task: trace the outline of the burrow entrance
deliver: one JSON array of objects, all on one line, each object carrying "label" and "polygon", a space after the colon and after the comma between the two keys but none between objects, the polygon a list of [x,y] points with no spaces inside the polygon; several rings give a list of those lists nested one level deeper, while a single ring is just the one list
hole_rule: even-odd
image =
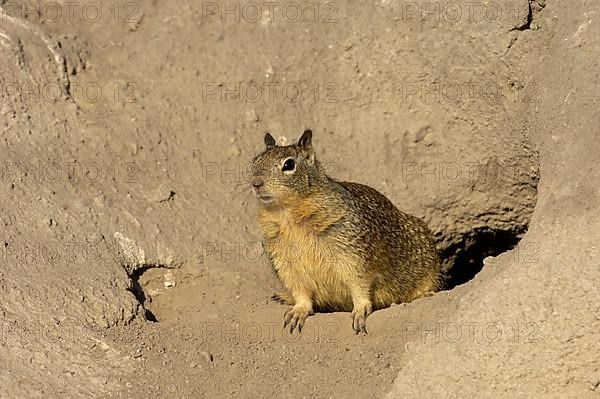
[{"label": "burrow entrance", "polygon": [[142,313],[145,320],[152,322],[157,322],[159,321],[154,314],[148,307],[148,304],[151,299],[140,282],[140,280],[145,273],[157,269],[168,269],[170,268],[163,265],[141,265],[136,268],[129,276],[131,280],[131,286],[129,290],[135,297],[138,301],[143,311]]},{"label": "burrow entrance", "polygon": [[440,251],[440,257],[443,265],[443,269],[447,269],[444,290],[450,290],[459,285],[464,284],[473,279],[483,268],[483,261],[486,257],[499,255],[516,247],[522,237],[527,230],[527,226],[518,226],[508,230],[496,229],[491,227],[479,228],[473,230],[463,235],[457,240]]}]

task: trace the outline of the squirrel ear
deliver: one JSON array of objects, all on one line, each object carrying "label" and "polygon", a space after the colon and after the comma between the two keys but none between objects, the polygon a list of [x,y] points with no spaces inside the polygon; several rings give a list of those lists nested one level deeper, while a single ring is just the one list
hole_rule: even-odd
[{"label": "squirrel ear", "polygon": [[308,129],[306,129],[303,133],[298,142],[298,144],[303,150],[307,151],[311,151],[312,149],[312,130]]},{"label": "squirrel ear", "polygon": [[269,132],[266,132],[264,139],[264,142],[267,148],[272,147],[276,145],[276,142]]},{"label": "squirrel ear", "polygon": [[314,163],[315,159],[315,154],[312,145],[312,130],[306,129],[303,133],[299,140],[297,145],[301,148],[304,153],[309,160]]}]

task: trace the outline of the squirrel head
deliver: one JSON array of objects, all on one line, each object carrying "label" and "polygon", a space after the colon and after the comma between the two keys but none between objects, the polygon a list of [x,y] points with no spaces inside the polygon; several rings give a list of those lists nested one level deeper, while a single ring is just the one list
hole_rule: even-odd
[{"label": "squirrel head", "polygon": [[317,183],[326,177],[317,160],[312,145],[312,130],[306,129],[296,144],[285,146],[278,146],[270,133],[266,133],[264,139],[266,149],[254,158],[251,165],[252,175],[250,182],[254,193],[264,206],[276,206],[283,207],[296,204],[301,199],[313,193],[317,188]]}]

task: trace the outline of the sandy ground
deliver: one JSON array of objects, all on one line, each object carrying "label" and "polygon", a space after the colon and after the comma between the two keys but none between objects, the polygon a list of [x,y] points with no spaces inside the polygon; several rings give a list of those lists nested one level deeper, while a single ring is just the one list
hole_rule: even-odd
[{"label": "sandy ground", "polygon": [[[340,1],[307,4],[256,2],[68,2],[0,1],[0,197],[3,240],[0,273],[0,398],[297,397],[597,397],[600,391],[599,306],[598,193],[598,45],[600,5],[590,1],[522,0],[474,3],[467,1],[370,2],[362,4]],[[262,252],[255,203],[246,187],[247,163],[261,148],[266,129],[283,142],[295,140],[307,126],[313,129],[316,152],[333,177],[369,184],[384,193],[401,209],[423,218],[434,231],[448,277],[447,291],[372,314],[367,336],[354,336],[347,312],[311,316],[301,337],[281,331],[284,307],[267,299],[280,288]]]}]

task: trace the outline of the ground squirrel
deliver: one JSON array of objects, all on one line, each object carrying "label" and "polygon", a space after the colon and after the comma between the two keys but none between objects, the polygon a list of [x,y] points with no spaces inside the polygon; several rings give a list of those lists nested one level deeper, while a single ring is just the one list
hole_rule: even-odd
[{"label": "ground squirrel", "polygon": [[264,140],[266,149],[252,160],[251,188],[259,200],[258,221],[264,235],[264,246],[276,274],[289,293],[273,296],[291,305],[284,317],[284,328],[289,325],[290,333],[296,328],[300,332],[307,317],[315,311],[352,311],[353,331],[366,333],[366,318],[372,311],[387,307],[394,303],[408,302],[440,288],[440,264],[431,232],[423,221],[400,211],[382,194],[370,187],[356,183],[337,181],[327,176],[317,159],[313,150],[311,130],[305,130],[296,145],[278,146],[270,134],[266,133]]}]

